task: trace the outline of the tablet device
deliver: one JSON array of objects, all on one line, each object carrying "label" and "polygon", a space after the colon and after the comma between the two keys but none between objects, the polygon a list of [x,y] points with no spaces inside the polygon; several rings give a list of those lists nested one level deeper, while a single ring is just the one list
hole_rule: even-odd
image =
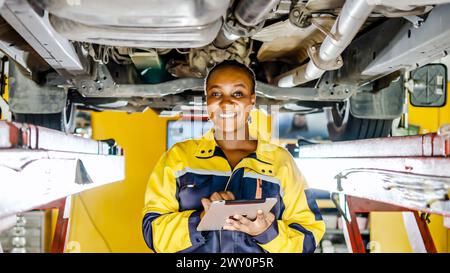
[{"label": "tablet device", "polygon": [[250,219],[255,219],[257,214],[257,210],[261,210],[265,213],[268,213],[273,207],[276,204],[277,200],[276,198],[264,198],[266,199],[244,200],[228,200],[216,201],[212,202],[210,207],[197,227],[197,231],[221,230],[224,225],[226,224],[226,220],[233,216],[237,214],[245,216]]}]

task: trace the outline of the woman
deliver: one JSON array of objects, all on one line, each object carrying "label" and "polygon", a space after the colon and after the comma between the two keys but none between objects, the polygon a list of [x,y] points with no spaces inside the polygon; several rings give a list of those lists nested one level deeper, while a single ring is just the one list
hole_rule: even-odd
[{"label": "woman", "polygon": [[[161,157],[149,179],[145,199],[143,226],[143,234],[148,247],[157,252],[313,252],[323,235],[325,228],[323,221],[311,192],[306,189],[306,184],[291,155],[283,148],[258,138],[254,139],[250,138],[248,120],[250,111],[256,101],[254,72],[246,66],[234,61],[225,61],[215,66],[209,73],[205,81],[208,116],[215,126],[200,139],[193,139],[176,144]],[[257,218],[252,220],[237,214],[219,231],[200,232],[195,229],[212,202],[219,200],[235,200],[275,197],[278,201],[270,213],[264,214],[258,210]]]}]

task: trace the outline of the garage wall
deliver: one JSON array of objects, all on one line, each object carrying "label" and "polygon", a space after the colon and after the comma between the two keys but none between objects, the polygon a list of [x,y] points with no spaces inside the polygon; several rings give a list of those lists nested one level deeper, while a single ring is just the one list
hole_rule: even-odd
[{"label": "garage wall", "polygon": [[142,210],[143,206],[145,189],[149,175],[157,161],[165,150],[166,144],[166,119],[159,118],[153,111],[149,110],[144,113],[135,113],[131,114],[115,112],[92,113],[93,139],[104,139],[113,138],[124,148],[126,161],[126,181],[109,185],[80,194],[73,197],[70,227],[66,252],[150,252],[143,239],[141,231]]}]

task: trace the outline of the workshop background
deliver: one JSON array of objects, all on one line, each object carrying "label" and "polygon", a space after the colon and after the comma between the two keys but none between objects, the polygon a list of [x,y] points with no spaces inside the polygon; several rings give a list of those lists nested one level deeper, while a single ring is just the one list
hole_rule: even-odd
[{"label": "workshop background", "polygon": [[[258,106],[278,106],[281,111],[270,116],[264,111],[252,111],[251,132],[284,145],[294,156],[302,155],[295,161],[314,188],[335,191],[314,190],[327,230],[316,249],[317,253],[376,252],[450,252],[449,182],[450,106],[448,95],[450,68],[450,0],[409,0],[405,1],[373,0],[333,0],[285,1],[276,0],[202,1],[130,1],[124,10],[123,1],[102,0],[90,1],[0,0],[0,167],[0,252],[26,253],[35,252],[98,253],[151,252],[142,236],[142,212],[148,179],[158,159],[174,142],[201,135],[203,129],[194,133],[184,129],[183,124],[192,124],[192,111],[200,125],[207,118],[196,112],[204,102],[197,100],[204,91],[204,79],[212,66],[227,60],[237,61],[254,69],[258,96]],[[169,115],[180,115],[180,110],[189,111],[183,122]],[[441,128],[441,133],[426,136],[406,137],[436,132]],[[348,144],[331,141],[356,140]],[[399,212],[372,212],[385,209]],[[431,213],[445,213],[445,217]],[[400,141],[409,141],[403,147]],[[405,137],[393,139],[386,136]]]}]

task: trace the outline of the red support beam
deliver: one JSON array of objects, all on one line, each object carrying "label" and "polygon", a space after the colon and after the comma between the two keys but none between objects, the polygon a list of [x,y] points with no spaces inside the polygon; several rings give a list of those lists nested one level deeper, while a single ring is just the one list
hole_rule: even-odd
[{"label": "red support beam", "polygon": [[50,203],[35,208],[32,210],[45,210],[58,209],[58,215],[54,234],[52,242],[51,253],[63,253],[65,248],[65,244],[68,226],[68,219],[64,218],[64,214],[66,202],[66,198],[61,198],[63,199],[56,200]]},{"label": "red support beam", "polygon": [[51,250],[52,253],[62,253],[64,252],[66,236],[67,232],[68,224],[68,219],[64,218],[64,212],[66,203],[66,199],[64,198],[60,203],[60,205],[58,209],[58,216],[53,239]]},{"label": "red support beam", "polygon": [[425,219],[421,218],[418,212],[407,208],[385,203],[351,196],[346,196],[346,201],[348,206],[348,210],[350,214],[350,220],[345,223],[347,228],[352,249],[354,253],[366,253],[365,247],[362,238],[357,222],[356,213],[383,212],[391,211],[406,212],[406,211],[413,212],[426,249],[428,253],[438,253],[434,243],[428,226]]},{"label": "red support beam", "polygon": [[436,248],[429,229],[426,220],[421,218],[419,212],[414,212],[415,219],[424,242],[425,248],[427,251],[427,253],[437,253],[437,249]]},{"label": "red support beam", "polygon": [[366,253],[365,245],[364,244],[359,228],[356,215],[356,212],[353,207],[353,201],[350,197],[346,197],[347,199],[348,209],[349,213],[350,221],[346,221],[346,225],[349,237],[351,243],[352,251],[355,253]]}]

